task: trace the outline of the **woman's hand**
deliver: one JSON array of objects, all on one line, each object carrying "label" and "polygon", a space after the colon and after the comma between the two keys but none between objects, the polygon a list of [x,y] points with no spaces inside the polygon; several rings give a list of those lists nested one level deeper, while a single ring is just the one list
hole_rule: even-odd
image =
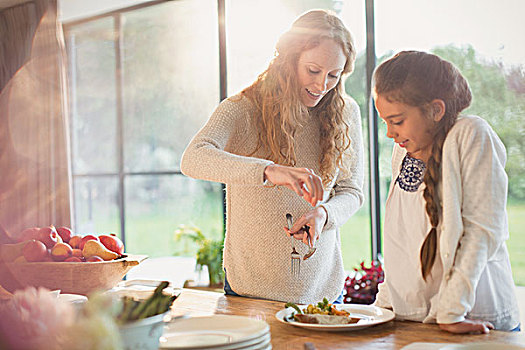
[{"label": "woman's hand", "polygon": [[490,330],[494,329],[494,326],[489,322],[481,320],[467,320],[463,320],[465,321],[449,324],[439,324],[440,329],[453,333],[457,333],[458,334],[463,333],[482,334],[486,334],[490,332]]},{"label": "woman's hand", "polygon": [[[327,213],[324,207],[317,207],[300,217],[294,224],[290,230],[285,227],[285,230],[288,235],[293,235],[297,239],[303,241],[303,243],[313,247],[315,241],[319,239],[320,235],[325,224],[327,220]],[[306,225],[310,227],[309,231],[310,235],[308,236],[302,228]]]},{"label": "woman's hand", "polygon": [[314,207],[318,201],[322,200],[323,194],[323,190],[321,178],[313,172],[313,170],[305,168],[297,168],[275,164],[273,164],[266,167],[264,173],[265,180],[268,180],[274,184],[284,186],[292,190],[302,197]]}]

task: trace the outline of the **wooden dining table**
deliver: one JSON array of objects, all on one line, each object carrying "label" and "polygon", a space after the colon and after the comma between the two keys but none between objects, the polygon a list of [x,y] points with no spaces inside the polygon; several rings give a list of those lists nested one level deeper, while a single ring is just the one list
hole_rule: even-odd
[{"label": "wooden dining table", "polygon": [[417,342],[438,343],[492,343],[495,350],[502,344],[517,345],[525,348],[525,334],[521,332],[514,332],[492,331],[488,334],[467,334],[461,335],[453,334],[440,330],[438,325],[396,320],[359,330],[340,332],[317,331],[300,328],[280,322],[275,316],[277,312],[284,308],[284,302],[264,300],[251,298],[225,295],[219,292],[198,290],[184,288],[172,307],[172,315],[207,316],[216,314],[245,316],[266,321],[270,327],[272,349],[400,349],[407,345]]}]

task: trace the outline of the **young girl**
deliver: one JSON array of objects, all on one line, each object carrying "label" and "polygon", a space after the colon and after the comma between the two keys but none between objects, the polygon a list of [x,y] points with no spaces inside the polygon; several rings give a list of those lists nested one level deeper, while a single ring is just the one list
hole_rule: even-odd
[{"label": "young girl", "polygon": [[374,73],[374,98],[379,115],[387,125],[387,136],[395,141],[392,159],[392,181],[386,205],[384,228],[384,253],[385,283],[380,285],[376,305],[393,309],[398,319],[426,322],[437,322],[441,329],[455,333],[477,332],[486,333],[491,329],[508,330],[519,329],[519,315],[508,252],[505,244],[508,234],[506,209],[507,177],[504,169],[506,158],[504,145],[486,121],[476,116],[458,116],[471,103],[471,92],[467,82],[454,65],[434,55],[422,52],[410,51],[399,53],[379,66]]},{"label": "young girl", "polygon": [[[344,93],[342,76],[352,71],[356,53],[351,35],[340,19],[331,13],[315,9],[300,16],[279,40],[276,47],[277,54],[268,67],[250,87],[222,102],[205,125],[193,139],[185,151],[181,163],[181,169],[184,174],[195,178],[226,183],[227,224],[224,249],[225,291],[230,294],[301,303],[312,303],[326,298],[332,301],[341,300],[346,275],[343,266],[339,233],[339,228],[363,203],[363,150],[359,109],[356,103]],[[310,237],[301,232],[293,236],[307,244],[294,244],[302,257],[315,242],[316,252],[307,261],[301,261],[300,274],[297,278],[290,274],[291,252],[290,238],[287,234],[299,232],[303,225],[310,226]],[[283,231],[287,213],[292,213],[294,224],[290,231]]]}]

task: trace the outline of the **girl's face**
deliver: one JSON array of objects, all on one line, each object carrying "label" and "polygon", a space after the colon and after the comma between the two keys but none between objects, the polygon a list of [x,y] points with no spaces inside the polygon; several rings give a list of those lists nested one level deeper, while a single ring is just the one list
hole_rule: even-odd
[{"label": "girl's face", "polygon": [[309,50],[305,51],[300,55],[297,68],[298,79],[300,91],[300,97],[303,104],[308,107],[315,107],[326,94],[337,85],[339,81],[346,62],[346,57],[341,46],[332,39],[325,39],[317,46]]},{"label": "girl's face", "polygon": [[433,118],[423,115],[420,108],[408,105],[398,102],[392,102],[380,95],[375,95],[375,105],[380,117],[387,124],[387,137],[391,138],[402,147],[406,149],[410,156],[421,160],[426,163],[430,155],[433,141],[433,130],[437,121],[443,117],[438,115]]}]

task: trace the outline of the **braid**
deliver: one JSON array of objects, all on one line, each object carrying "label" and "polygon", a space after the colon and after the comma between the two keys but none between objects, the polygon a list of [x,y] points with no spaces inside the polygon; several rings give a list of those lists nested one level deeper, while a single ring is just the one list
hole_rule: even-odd
[{"label": "braid", "polygon": [[432,146],[432,151],[427,163],[427,169],[424,177],[425,189],[423,194],[426,204],[425,208],[432,227],[428,233],[421,247],[420,253],[421,271],[424,281],[428,276],[435,261],[437,248],[437,227],[439,223],[439,217],[440,205],[438,191],[438,185],[441,179],[441,165],[443,145],[448,132],[452,127],[456,118],[443,118],[438,125],[438,130],[434,137],[435,141]]}]

